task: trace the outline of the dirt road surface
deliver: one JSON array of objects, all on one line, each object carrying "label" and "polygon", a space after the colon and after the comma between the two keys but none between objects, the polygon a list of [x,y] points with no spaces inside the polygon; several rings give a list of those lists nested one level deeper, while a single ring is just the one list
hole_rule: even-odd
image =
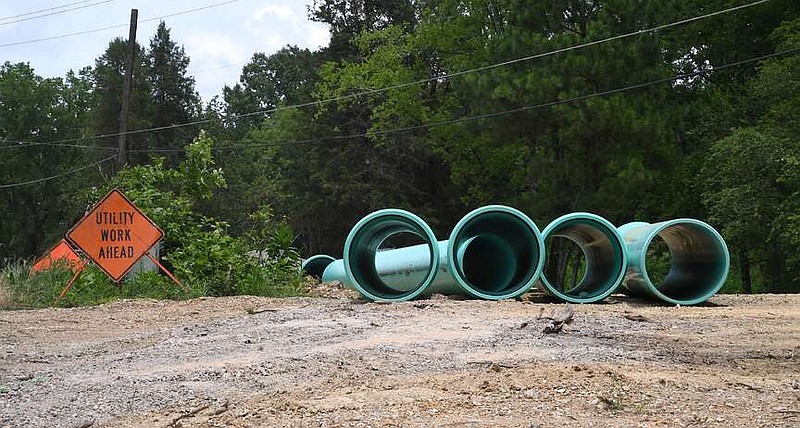
[{"label": "dirt road surface", "polygon": [[533,294],[522,301],[495,302],[437,297],[427,300],[395,304],[367,303],[344,291],[328,297],[277,299],[246,297],[208,298],[177,302],[141,300],[116,302],[95,307],[0,312],[0,427],[329,427],[342,426],[365,427],[607,427],[800,427],[800,295],[716,296],[704,307],[659,306],[614,296],[606,304],[574,306],[574,320],[557,333],[543,334],[552,310],[564,307]]}]

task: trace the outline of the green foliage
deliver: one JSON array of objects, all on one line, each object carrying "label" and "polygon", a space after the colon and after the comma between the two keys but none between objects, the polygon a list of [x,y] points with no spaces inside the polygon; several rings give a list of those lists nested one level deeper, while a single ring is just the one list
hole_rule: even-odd
[{"label": "green foliage", "polygon": [[[93,98],[83,92],[89,84],[84,74],[69,74],[66,81],[59,78],[41,78],[28,64],[0,64],[0,184],[10,184],[24,182],[62,174],[93,160],[92,156],[77,148],[36,145],[48,141],[80,137],[85,132],[90,111],[85,110]],[[14,260],[40,254],[45,251],[49,242],[56,241],[63,232],[63,222],[79,215],[82,205],[67,195],[91,182],[96,173],[91,170],[81,176],[47,181],[43,183],[0,190],[0,260],[10,259]]]},{"label": "green foliage", "polygon": [[182,245],[175,249],[166,256],[167,260],[174,266],[175,272],[179,277],[184,278],[191,284],[204,284],[210,295],[218,296],[238,294],[239,284],[245,281],[254,269],[258,267],[256,261],[251,257],[247,255],[247,249],[242,240],[231,236],[226,233],[224,224],[206,221],[185,237]]},{"label": "green foliage", "polygon": [[[216,167],[212,152],[213,140],[203,131],[199,136],[186,147],[186,159],[174,169],[167,168],[158,159],[152,164],[123,169],[101,189],[94,192],[95,201],[112,188],[120,188],[129,199],[164,230],[165,238],[162,250],[166,262],[176,275],[194,289],[203,290],[206,295],[220,296],[255,291],[267,293],[270,288],[283,286],[285,282],[296,281],[299,257],[291,248],[293,237],[285,223],[274,222],[271,213],[266,210],[254,215],[260,225],[251,238],[236,237],[229,233],[227,223],[202,215],[198,210],[201,202],[211,198],[216,190],[227,185],[221,169]],[[262,260],[248,253],[263,248],[271,258]],[[253,284],[249,282],[272,278],[282,283]]]},{"label": "green foliage", "polygon": [[[150,89],[150,126],[169,128],[151,135],[149,147],[161,149],[180,149],[196,135],[198,130],[193,127],[185,127],[169,129],[170,125],[190,122],[198,118],[200,111],[200,99],[195,89],[195,79],[186,74],[190,61],[183,48],[172,40],[170,32],[163,21],[158,24],[155,35],[150,39],[150,46],[145,58],[146,66],[145,73]],[[175,153],[167,155],[166,159],[168,166],[175,166],[181,157]]]},{"label": "green foliage", "polygon": [[[800,291],[800,258],[794,250],[800,242],[800,224],[797,213],[800,209],[800,143],[797,136],[800,131],[800,76],[797,72],[800,66],[800,59],[795,55],[772,59],[762,64],[758,73],[744,86],[744,92],[727,122],[736,121],[750,125],[735,130],[712,144],[706,154],[704,165],[698,178],[703,185],[703,201],[709,212],[709,220],[721,226],[723,235],[734,247],[734,256],[740,264],[736,277],[743,290],[788,291]],[[775,30],[772,37],[779,51],[800,47],[800,18],[785,23]]]}]

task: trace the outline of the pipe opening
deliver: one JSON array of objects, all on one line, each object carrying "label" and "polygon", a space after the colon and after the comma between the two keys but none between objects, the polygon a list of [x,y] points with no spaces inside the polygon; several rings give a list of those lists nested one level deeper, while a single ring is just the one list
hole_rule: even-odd
[{"label": "pipe opening", "polygon": [[334,257],[327,255],[316,255],[304,260],[301,266],[301,271],[306,275],[310,275],[316,278],[322,278],[324,271],[329,265],[335,261]]},{"label": "pipe opening", "polygon": [[466,291],[478,297],[490,299],[500,299],[513,297],[527,290],[533,283],[541,271],[543,264],[542,256],[543,245],[539,231],[530,219],[520,212],[509,207],[489,206],[475,210],[463,218],[452,232],[448,245],[448,261],[453,276]]},{"label": "pipe opening", "polygon": [[[655,236],[647,243],[643,272],[646,278],[657,291],[673,301],[685,302],[689,304],[707,300],[721,288],[726,278],[729,267],[727,248],[719,235],[708,226],[697,222],[677,221],[663,227],[657,233],[657,237],[664,243],[659,243]],[[662,251],[665,243],[667,251]]]},{"label": "pipe opening", "polygon": [[626,257],[621,239],[613,226],[598,216],[582,213],[574,213],[554,221],[545,231],[545,243],[550,250],[547,261],[548,269],[541,279],[548,292],[562,299],[578,303],[588,303],[600,300],[608,296],[622,281],[626,267]]},{"label": "pipe opening", "polygon": [[[421,293],[432,281],[438,268],[439,258],[438,247],[435,237],[429,227],[415,215],[401,210],[390,209],[375,212],[362,219],[351,231],[346,240],[343,257],[346,273],[354,287],[363,295],[372,300],[399,301],[412,299]],[[409,234],[418,237],[423,244],[415,247],[379,253],[380,246],[394,242],[393,236],[404,235],[407,240]],[[396,251],[413,251],[417,257],[412,260],[402,257],[391,257]],[[397,282],[390,277],[407,277],[410,271],[414,272],[418,281]],[[376,263],[381,264],[381,275],[376,267]]]}]

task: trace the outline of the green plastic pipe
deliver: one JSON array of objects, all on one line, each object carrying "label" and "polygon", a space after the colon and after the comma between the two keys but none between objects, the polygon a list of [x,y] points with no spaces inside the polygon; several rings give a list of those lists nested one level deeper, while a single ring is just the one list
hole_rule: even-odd
[{"label": "green plastic pipe", "polygon": [[[454,294],[466,294],[485,299],[496,300],[513,298],[527,291],[537,280],[544,266],[544,244],[539,230],[529,218],[518,210],[505,206],[493,205],[479,208],[464,216],[454,228],[448,240],[435,242],[425,223],[413,214],[400,210],[381,210],[369,215],[357,223],[349,234],[345,244],[343,259],[331,262],[323,269],[322,281],[339,281],[357,290],[367,299],[379,301],[402,301],[433,293]],[[384,241],[397,233],[412,233],[423,239],[424,244],[397,249],[378,251]]]},{"label": "green plastic pipe", "polygon": [[322,278],[325,269],[332,263],[336,261],[334,257],[322,254],[324,255],[317,255],[310,257],[302,262],[301,266],[301,270],[304,274],[313,276],[317,278]]},{"label": "green plastic pipe", "polygon": [[[412,300],[424,292],[433,281],[440,264],[439,246],[433,231],[422,219],[410,212],[398,209],[384,209],[372,213],[364,217],[352,228],[345,241],[343,255],[344,278],[336,278],[353,288],[369,300],[390,302]],[[394,250],[382,251],[380,259],[377,258],[381,245],[390,237],[407,232],[424,240],[422,245],[411,247],[399,257],[390,254]],[[323,279],[331,277],[323,272]]]},{"label": "green plastic pipe", "polygon": [[478,208],[467,214],[456,224],[447,242],[447,255],[446,260],[449,274],[458,286],[469,295],[483,299],[498,300],[513,298],[527,292],[540,276],[544,266],[544,243],[540,230],[528,216],[513,208],[500,205],[491,205]]},{"label": "green plastic pipe", "polygon": [[539,282],[539,288],[544,292],[562,301],[577,303],[594,303],[604,299],[617,289],[624,277],[627,267],[627,258],[622,237],[614,225],[602,217],[591,213],[577,212],[559,217],[550,223],[542,233],[545,243],[557,237],[569,239],[578,245],[583,254],[585,262],[585,274],[576,286],[568,289],[562,284],[557,283],[544,272]]},{"label": "green plastic pipe", "polygon": [[[701,221],[693,219],[676,219],[657,223],[634,222],[617,228],[624,240],[628,257],[628,270],[622,284],[622,288],[627,294],[658,299],[675,305],[695,305],[706,301],[720,290],[726,280],[730,266],[730,255],[724,239],[713,227]],[[669,272],[662,281],[656,284],[651,280],[647,270],[647,251],[655,237],[660,237],[666,244],[669,250],[670,258]]]}]

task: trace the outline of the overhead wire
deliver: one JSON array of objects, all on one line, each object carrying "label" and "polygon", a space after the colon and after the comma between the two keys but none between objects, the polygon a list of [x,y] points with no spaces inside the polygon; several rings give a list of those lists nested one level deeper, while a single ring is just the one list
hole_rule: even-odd
[{"label": "overhead wire", "polygon": [[105,150],[116,150],[116,148],[75,144],[52,142],[29,142],[13,141],[3,140],[5,141],[0,141],[0,143],[5,143],[5,145],[0,145],[0,150],[7,149],[47,146],[53,147],[74,148],[86,149]]},{"label": "overhead wire", "polygon": [[81,4],[87,3],[94,0],[82,0],[78,1],[72,2],[58,6],[54,6],[27,12],[15,15],[8,16],[0,18],[0,21],[3,21],[16,18],[33,15],[40,13],[64,8],[76,5]]},{"label": "overhead wire", "polygon": [[[36,43],[47,41],[100,32],[112,29],[127,27],[129,23],[115,25],[98,28],[53,36],[47,37],[0,44],[0,48],[10,47]],[[241,1],[242,0],[228,0],[196,8],[181,11],[173,13],[150,18],[139,21],[139,24],[192,13],[223,6]]]},{"label": "overhead wire", "polygon": [[58,11],[55,11],[44,14],[34,16],[30,16],[9,21],[4,22],[0,22],[0,26],[13,24],[52,16],[64,14],[69,12],[88,8],[112,2],[113,0],[103,0],[93,3],[89,4],[66,9]]},{"label": "overhead wire", "polygon": [[[770,0],[758,0],[753,2],[724,9],[648,28],[613,36],[607,38],[578,44],[541,53],[534,54],[475,68],[449,73],[427,78],[359,92],[330,98],[285,106],[281,106],[244,113],[231,115],[226,120],[235,121],[241,118],[259,115],[264,115],[286,110],[323,105],[334,102],[357,98],[403,88],[442,80],[523,62],[550,56],[626,38],[658,31],[685,24],[745,9],[769,2]],[[131,130],[122,133],[112,133],[57,141],[50,144],[68,143],[146,133],[155,132],[184,127],[200,125],[213,122],[220,119],[203,119],[177,124]],[[240,0],[231,0],[216,5],[231,3]]]},{"label": "overhead wire", "polygon": [[116,158],[116,154],[105,158],[99,161],[55,175],[43,178],[21,182],[8,184],[0,184],[0,189],[4,189],[20,187],[44,182],[49,181],[67,176],[99,165],[115,158]]}]

